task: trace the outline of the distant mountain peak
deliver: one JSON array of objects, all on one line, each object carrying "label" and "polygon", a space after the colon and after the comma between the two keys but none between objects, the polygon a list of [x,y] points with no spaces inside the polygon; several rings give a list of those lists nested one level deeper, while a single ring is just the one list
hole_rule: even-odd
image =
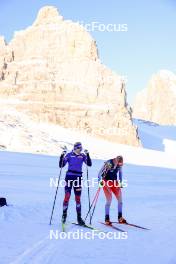
[{"label": "distant mountain peak", "polygon": [[62,20],[63,20],[63,18],[60,14],[59,16],[59,12],[57,8],[53,6],[46,6],[42,7],[39,11],[36,19],[33,25],[36,26],[38,25],[57,23]]},{"label": "distant mountain peak", "polygon": [[176,107],[175,103],[176,97],[176,75],[172,72],[168,70],[161,70],[154,74],[151,78],[146,88],[137,94],[134,105],[133,110],[133,115],[134,117],[154,122],[163,125],[176,125]]}]

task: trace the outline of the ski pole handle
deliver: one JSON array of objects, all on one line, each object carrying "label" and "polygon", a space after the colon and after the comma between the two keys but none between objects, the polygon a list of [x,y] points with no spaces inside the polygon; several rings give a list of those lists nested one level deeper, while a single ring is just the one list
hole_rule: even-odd
[{"label": "ski pole handle", "polygon": [[86,155],[90,152],[86,149],[85,148],[84,152]]}]

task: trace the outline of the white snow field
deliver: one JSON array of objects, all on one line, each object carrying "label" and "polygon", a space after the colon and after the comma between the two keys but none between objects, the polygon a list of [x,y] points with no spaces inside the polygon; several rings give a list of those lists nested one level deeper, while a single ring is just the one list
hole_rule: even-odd
[{"label": "white snow field", "polygon": [[[124,179],[128,181],[128,187],[122,189],[123,194],[124,214],[128,221],[148,228],[151,230],[143,230],[123,225],[119,225],[123,230],[127,231],[127,239],[101,239],[97,237],[93,240],[79,239],[67,239],[63,240],[59,239],[50,239],[50,229],[62,231],[60,221],[62,212],[63,188],[59,188],[52,226],[48,226],[56,187],[50,188],[50,177],[57,177],[59,173],[58,164],[58,157],[54,156],[41,155],[0,151],[0,196],[8,198],[9,207],[0,207],[0,263],[3,264],[58,264],[72,263],[81,264],[98,263],[139,264],[143,263],[158,264],[172,264],[176,263],[176,253],[175,249],[176,241],[176,193],[175,189],[176,175],[176,170],[172,169],[166,168],[169,163],[166,158],[166,164],[162,163],[160,167],[153,163],[153,167],[130,164],[125,164],[124,169]],[[116,232],[119,235],[116,231],[102,225],[98,222],[104,220],[104,206],[105,200],[101,189],[101,191],[92,225],[103,230]],[[97,176],[97,172],[103,163],[102,159],[93,159],[93,167],[89,169],[89,174],[90,178]],[[69,209],[68,221],[71,222],[76,220],[74,197],[72,193]],[[84,217],[88,208],[87,189],[83,187],[82,200],[82,207]],[[84,234],[90,230],[68,224],[67,231],[75,232],[82,229]],[[113,199],[111,214],[112,220],[117,221],[117,216],[116,203]],[[97,184],[95,187],[90,189],[92,199],[97,189]],[[142,153],[137,152],[139,163],[142,159]],[[149,150],[148,154],[154,157],[153,150]],[[65,169],[63,170],[62,179],[64,178]],[[84,178],[86,176],[84,168]]]},{"label": "white snow field", "polygon": [[[0,120],[0,148],[4,151],[0,151],[0,197],[6,197],[9,207],[0,207],[0,264],[59,264],[71,263],[80,264],[99,263],[139,264],[143,263],[176,264],[176,258],[175,246],[176,242],[176,230],[175,226],[176,218],[176,157],[174,147],[176,140],[176,128],[160,126],[140,120],[134,120],[138,127],[140,137],[144,148],[139,148],[113,143],[80,133],[67,130],[56,125],[38,124],[17,112],[5,109]],[[130,222],[149,228],[151,230],[143,230],[123,225],[119,226],[127,232],[127,239],[101,239],[97,237],[93,239],[50,239],[50,230],[55,234],[61,231],[61,225],[62,205],[64,193],[64,188],[59,188],[52,226],[48,225],[55,193],[55,187],[50,187],[51,177],[55,180],[59,176],[58,159],[62,145],[66,145],[71,151],[72,145],[76,141],[82,141],[84,148],[89,149],[94,164],[89,170],[89,178],[96,178],[97,174],[105,159],[111,158],[122,153],[125,162],[124,171],[124,178],[128,183],[127,188],[122,188],[123,196],[124,217]],[[101,189],[92,225],[104,231],[114,231],[117,237],[124,238],[122,234],[98,223],[104,220],[104,209],[105,199]],[[76,220],[74,197],[72,193],[69,209],[67,232],[74,234],[78,229],[84,235],[91,230],[72,225],[71,222]],[[82,207],[84,217],[88,209],[87,188],[83,187],[82,198]],[[111,219],[117,221],[117,206],[114,198],[111,209]],[[90,190],[92,200],[99,186],[95,185]],[[29,154],[24,152],[39,153],[45,153],[45,155],[37,154]],[[65,168],[60,178],[64,179]],[[86,172],[84,167],[84,178],[86,178]]]}]

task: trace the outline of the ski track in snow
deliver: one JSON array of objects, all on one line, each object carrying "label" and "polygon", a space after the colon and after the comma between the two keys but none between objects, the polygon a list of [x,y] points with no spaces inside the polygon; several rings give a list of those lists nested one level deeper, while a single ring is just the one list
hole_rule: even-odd
[{"label": "ski track in snow", "polygon": [[[85,264],[90,263],[90,260],[94,260],[94,255],[93,251],[88,253],[86,249],[85,252],[81,252],[81,256],[79,250],[76,254],[76,246],[75,248],[75,252],[73,249],[74,246],[73,241],[66,241],[69,243],[63,243],[63,241],[58,240],[54,241],[49,240],[49,236],[46,237],[45,237],[41,240],[37,242],[32,246],[27,249],[21,254],[17,258],[15,261],[10,262],[10,264],[26,264],[30,263],[32,264],[43,263],[47,264],[54,263],[52,264],[58,263],[58,255],[60,260],[61,259],[62,259],[62,263],[67,263],[71,259],[75,259],[76,263],[80,264],[85,263]],[[118,263],[125,263],[126,257],[125,259],[124,255],[118,259]],[[73,255],[72,252],[74,252],[75,253]],[[88,258],[86,261],[86,257]]]},{"label": "ski track in snow", "polygon": [[[46,248],[46,246],[48,251],[48,246],[47,244],[49,236],[48,236],[34,244],[31,248],[29,248],[22,253],[16,260],[11,262],[10,264],[20,264],[24,263],[25,264],[30,262],[31,263],[35,263],[31,261],[35,259],[37,255],[41,255],[41,251],[42,253]],[[42,255],[43,257],[43,252]],[[38,262],[34,262],[36,263]]]}]

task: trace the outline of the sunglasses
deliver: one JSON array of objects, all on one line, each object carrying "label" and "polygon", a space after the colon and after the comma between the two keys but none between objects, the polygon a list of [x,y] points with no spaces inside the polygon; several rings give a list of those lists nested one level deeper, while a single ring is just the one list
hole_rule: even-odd
[{"label": "sunglasses", "polygon": [[78,147],[75,148],[77,149],[82,149],[82,147],[80,146]]}]

